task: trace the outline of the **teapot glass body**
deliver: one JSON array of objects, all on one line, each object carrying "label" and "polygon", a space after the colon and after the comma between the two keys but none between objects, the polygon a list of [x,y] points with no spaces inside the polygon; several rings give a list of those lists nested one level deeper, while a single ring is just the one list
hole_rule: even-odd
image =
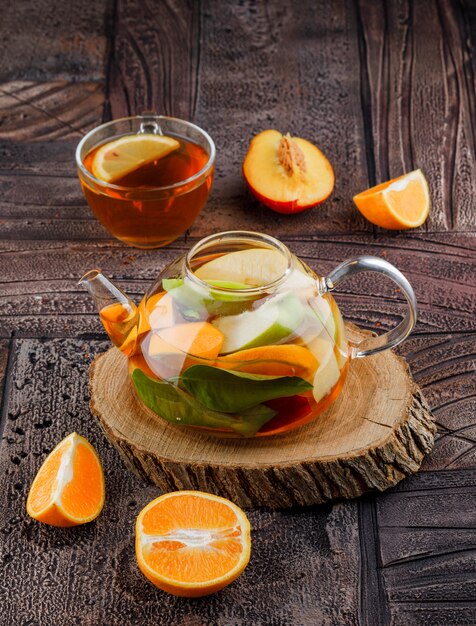
[{"label": "teapot glass body", "polygon": [[[87,274],[81,279],[95,298],[102,321],[112,341],[126,355],[134,392],[142,404],[161,418],[178,426],[187,426],[225,437],[250,437],[280,434],[309,422],[329,407],[342,391],[350,360],[397,344],[406,337],[415,323],[416,309],[413,292],[403,275],[385,261],[369,256],[345,262],[326,278],[320,277],[277,240],[266,235],[247,232],[229,232],[210,236],[196,244],[189,252],[166,267],[137,307],[97,269]],[[349,344],[340,312],[329,291],[348,274],[368,270],[383,272],[399,284],[409,303],[408,315],[395,330],[356,346]]]}]

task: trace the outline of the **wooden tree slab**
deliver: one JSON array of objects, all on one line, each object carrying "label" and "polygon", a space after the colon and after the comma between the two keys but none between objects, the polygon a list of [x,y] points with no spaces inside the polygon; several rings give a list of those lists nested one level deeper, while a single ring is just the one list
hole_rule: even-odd
[{"label": "wooden tree slab", "polygon": [[[267,506],[275,508],[315,504],[335,499],[356,497],[367,491],[387,489],[418,469],[424,457],[433,447],[435,428],[429,408],[419,389],[412,379],[405,361],[390,351],[352,362],[343,392],[336,402],[314,422],[283,435],[252,439],[220,439],[190,428],[182,428],[170,424],[139,404],[128,375],[126,359],[116,347],[95,359],[90,371],[91,410],[98,418],[108,438],[120,452],[131,470],[164,490],[197,489],[228,497],[241,506]],[[367,334],[349,326],[349,333],[356,337]]]}]

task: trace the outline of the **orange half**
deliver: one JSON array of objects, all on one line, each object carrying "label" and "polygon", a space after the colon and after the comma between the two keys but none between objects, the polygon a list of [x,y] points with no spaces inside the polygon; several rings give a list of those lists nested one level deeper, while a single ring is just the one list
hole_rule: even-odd
[{"label": "orange half", "polygon": [[430,197],[427,182],[422,172],[419,169],[381,184],[354,196],[353,200],[359,210],[371,223],[384,228],[396,230],[414,228],[422,225],[428,216],[430,208]]},{"label": "orange half", "polygon": [[139,567],[145,576],[157,587],[176,596],[197,597],[208,595],[223,589],[241,574],[249,562],[251,549],[250,524],[244,512],[229,500],[211,494],[195,491],[180,491],[162,495],[148,504],[139,514],[136,523],[136,555]]},{"label": "orange half", "polygon": [[39,470],[33,482],[28,495],[26,507],[28,515],[34,519],[53,526],[66,527],[87,523],[95,519],[100,513],[103,507],[105,498],[105,485],[102,467],[96,451],[88,441],[76,433],[72,433],[60,442],[48,456]]}]

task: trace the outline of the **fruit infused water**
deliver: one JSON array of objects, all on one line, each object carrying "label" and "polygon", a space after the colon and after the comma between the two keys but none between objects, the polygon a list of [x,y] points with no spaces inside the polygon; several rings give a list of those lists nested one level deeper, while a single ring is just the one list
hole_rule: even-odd
[{"label": "fruit infused water", "polygon": [[[135,247],[150,248],[164,246],[177,238],[190,227],[206,202],[212,181],[214,153],[214,146],[210,138],[197,127],[179,120],[172,120],[173,124],[168,128],[170,118],[156,118],[141,124],[135,132],[119,133],[125,127],[118,125],[124,121],[112,122],[110,132],[98,132],[111,125],[106,124],[88,135],[78,148],[78,171],[83,191],[90,208],[101,223],[117,238]],[[126,128],[135,128],[132,120]]]},{"label": "fruit infused water", "polygon": [[348,363],[348,348],[343,322],[331,294],[320,295],[316,275],[292,254],[272,247],[228,246],[225,250],[199,249],[169,266],[136,310],[114,304],[102,309],[101,318],[114,342],[129,358],[129,369],[136,395],[150,410],[173,424],[191,426],[226,436],[248,437],[278,434],[308,422],[328,407],[338,395],[344,382]]}]

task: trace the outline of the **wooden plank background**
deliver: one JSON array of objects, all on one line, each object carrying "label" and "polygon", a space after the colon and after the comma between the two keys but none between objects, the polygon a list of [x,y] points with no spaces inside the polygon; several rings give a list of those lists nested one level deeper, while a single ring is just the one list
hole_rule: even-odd
[{"label": "wooden plank background", "polygon": [[[387,625],[476,625],[476,377],[475,256],[476,138],[476,4],[470,0],[328,0],[293,2],[150,0],[75,0],[69,3],[27,0],[3,6],[0,33],[0,373],[2,402],[0,468],[3,477],[0,504],[0,625],[179,625],[190,626]],[[439,433],[435,449],[421,472],[390,492],[327,506],[285,511],[250,510],[254,544],[251,565],[235,584],[212,598],[191,601],[170,597],[153,588],[137,570],[133,553],[133,523],[138,512],[158,491],[128,474],[88,412],[87,369],[94,356],[108,346],[90,299],[75,283],[89,267],[100,266],[137,300],[164,265],[207,233],[236,228],[263,230],[282,239],[322,274],[349,256],[372,253],[396,263],[414,285],[421,310],[416,331],[401,348],[434,411]],[[216,176],[209,203],[187,236],[163,250],[146,252],[129,248],[111,239],[86,207],[75,173],[74,148],[82,135],[101,121],[150,109],[195,121],[213,135],[218,151]],[[331,159],[336,175],[336,189],[325,205],[295,217],[280,216],[261,206],[247,192],[239,170],[252,134],[271,126],[315,141]],[[29,485],[42,459],[62,437],[74,430],[88,437],[99,451],[105,467],[108,496],[104,513],[94,524],[71,530],[54,530],[31,521],[23,510]],[[419,166],[429,179],[433,204],[430,217],[421,229],[394,233],[371,226],[352,206],[353,193]],[[404,309],[398,293],[385,281],[361,275],[343,288],[337,299],[348,319],[365,327],[388,329]]]}]

